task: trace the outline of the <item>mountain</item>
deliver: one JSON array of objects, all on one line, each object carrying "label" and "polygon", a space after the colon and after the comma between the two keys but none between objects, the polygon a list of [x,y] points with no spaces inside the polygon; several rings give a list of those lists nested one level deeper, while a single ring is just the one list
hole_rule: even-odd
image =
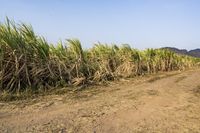
[{"label": "mountain", "polygon": [[195,50],[191,50],[187,53],[190,55],[195,57],[199,57],[200,59],[200,49],[193,49]]},{"label": "mountain", "polygon": [[161,49],[167,49],[179,54],[182,54],[191,56],[200,58],[200,49],[196,49],[188,51],[189,50],[184,49],[180,49],[172,47],[165,47]]}]

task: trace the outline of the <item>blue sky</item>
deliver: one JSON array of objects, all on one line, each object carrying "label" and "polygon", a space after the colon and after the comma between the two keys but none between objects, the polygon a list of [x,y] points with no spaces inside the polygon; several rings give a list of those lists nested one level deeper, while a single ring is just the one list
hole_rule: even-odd
[{"label": "blue sky", "polygon": [[118,43],[116,44],[127,43],[135,48],[142,49],[151,47],[154,48],[158,48],[164,46],[169,46],[190,49],[200,47],[200,0],[0,0],[0,22],[4,21],[6,16],[18,22],[24,22],[32,25],[36,33],[43,36],[50,42],[55,43],[60,39],[64,40],[68,38],[79,38],[85,48],[92,47],[94,43],[99,41],[103,43]]}]

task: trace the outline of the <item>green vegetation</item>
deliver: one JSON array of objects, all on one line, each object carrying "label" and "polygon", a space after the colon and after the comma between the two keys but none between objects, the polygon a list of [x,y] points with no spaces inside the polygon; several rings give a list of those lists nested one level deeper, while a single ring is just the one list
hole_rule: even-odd
[{"label": "green vegetation", "polygon": [[149,49],[142,51],[131,48],[129,45],[125,44],[121,46],[102,44],[101,43],[95,44],[93,48],[87,50],[83,49],[79,40],[67,40],[64,44],[60,41],[57,45],[48,44],[44,38],[35,34],[31,26],[23,24],[18,24],[8,19],[5,23],[0,23],[0,92],[5,93],[15,93],[15,94],[29,90],[36,91],[43,89],[47,89],[65,86],[77,86],[87,84],[92,84],[120,78],[125,78],[152,73],[156,73],[160,71],[183,70],[194,66],[199,59],[187,56],[179,55],[167,50],[155,49]]}]

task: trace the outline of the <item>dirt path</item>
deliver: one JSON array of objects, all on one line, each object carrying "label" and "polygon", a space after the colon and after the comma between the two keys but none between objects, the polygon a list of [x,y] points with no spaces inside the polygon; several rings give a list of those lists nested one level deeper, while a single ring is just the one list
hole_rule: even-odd
[{"label": "dirt path", "polygon": [[[66,94],[59,96],[56,95],[43,97],[29,101],[16,102],[12,103],[0,103],[0,132],[58,132],[63,133],[67,132],[94,133],[118,133],[149,132],[172,133],[188,132],[189,133],[200,133],[200,70],[192,70],[184,72],[174,72],[155,75],[127,80],[111,83],[107,86],[98,87],[71,94]],[[199,95],[196,91],[199,91]]]}]

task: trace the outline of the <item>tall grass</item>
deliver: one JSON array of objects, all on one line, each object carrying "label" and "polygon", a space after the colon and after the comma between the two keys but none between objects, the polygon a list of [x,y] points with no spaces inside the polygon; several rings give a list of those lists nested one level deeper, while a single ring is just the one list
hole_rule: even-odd
[{"label": "tall grass", "polygon": [[196,63],[198,59],[192,57],[176,54],[168,50],[160,49],[149,49],[142,51],[137,50],[132,48],[126,44],[120,46],[103,44],[99,43],[94,45],[94,47],[86,50],[83,49],[80,41],[76,39],[70,39],[65,42],[60,42],[55,45],[51,45],[42,37],[35,34],[31,26],[23,24],[18,24],[8,19],[4,23],[0,23],[0,92],[5,91],[12,93],[17,93],[29,89],[36,91],[41,88],[49,89],[49,88],[67,85],[80,85],[118,79],[119,78],[132,77],[149,73],[156,73],[160,71],[183,70],[190,67],[193,67]]}]

